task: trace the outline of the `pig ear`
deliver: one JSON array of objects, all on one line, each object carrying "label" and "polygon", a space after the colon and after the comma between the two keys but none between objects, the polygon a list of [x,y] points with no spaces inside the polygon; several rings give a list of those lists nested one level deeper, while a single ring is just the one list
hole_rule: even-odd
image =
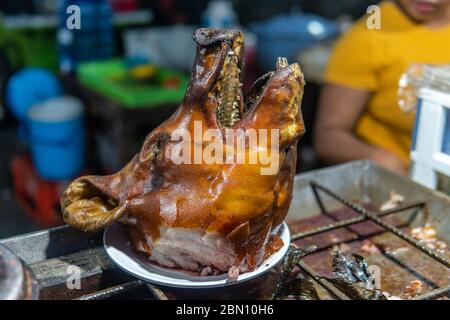
[{"label": "pig ear", "polygon": [[78,179],[71,183],[61,198],[61,204],[64,221],[78,229],[85,231],[98,231],[120,218],[126,210],[127,202],[118,204],[117,198],[109,188],[113,176],[86,176]]},{"label": "pig ear", "polygon": [[65,222],[80,230],[89,231],[98,231],[117,220],[128,210],[128,200],[161,183],[160,179],[154,179],[155,163],[159,161],[162,155],[163,150],[169,138],[167,134],[156,131],[149,136],[143,146],[140,153],[133,158],[125,167],[115,174],[107,176],[87,176],[79,178],[70,184],[61,197],[61,205]]},{"label": "pig ear", "polygon": [[283,148],[295,142],[305,131],[303,120],[300,107],[303,95],[304,83],[303,75],[298,64],[287,65],[279,61],[277,64],[277,69],[269,78],[262,89],[259,98],[244,117],[242,124],[247,128],[272,130],[278,128],[280,137],[280,147]]}]

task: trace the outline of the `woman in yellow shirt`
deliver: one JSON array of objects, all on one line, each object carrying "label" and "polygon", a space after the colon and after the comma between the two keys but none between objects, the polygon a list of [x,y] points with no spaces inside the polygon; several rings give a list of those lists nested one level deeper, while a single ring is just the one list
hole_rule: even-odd
[{"label": "woman in yellow shirt", "polygon": [[325,84],[320,97],[318,117],[315,129],[315,148],[320,158],[329,163],[338,163],[358,159],[371,159],[389,169],[402,174],[407,174],[414,119],[414,113],[405,113],[399,108],[397,94],[400,77],[411,63],[450,64],[450,0],[397,0],[382,2],[380,6],[381,29],[371,29],[366,17],[358,21],[338,42],[333,52],[325,74]]}]

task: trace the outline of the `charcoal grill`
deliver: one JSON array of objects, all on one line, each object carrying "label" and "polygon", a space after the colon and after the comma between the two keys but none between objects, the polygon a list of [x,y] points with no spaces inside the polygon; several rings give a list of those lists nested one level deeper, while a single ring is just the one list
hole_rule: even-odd
[{"label": "charcoal grill", "polygon": [[[296,176],[294,187],[294,196],[287,219],[293,235],[292,239],[298,246],[317,245],[317,250],[300,261],[296,272],[312,280],[321,299],[349,299],[347,295],[332,284],[325,276],[331,273],[330,247],[346,245],[353,251],[359,251],[362,241],[369,239],[379,247],[381,251],[365,257],[370,264],[379,266],[381,270],[381,289],[400,296],[403,289],[411,280],[418,279],[424,283],[424,291],[412,298],[420,300],[446,298],[450,293],[450,251],[437,252],[410,236],[408,230],[428,223],[435,227],[439,238],[450,244],[450,198],[441,193],[427,189],[404,178],[391,173],[368,161],[357,161]],[[256,279],[237,288],[206,290],[188,290],[160,287],[137,280],[116,268],[108,258],[103,248],[101,234],[82,233],[67,226],[55,228],[1,240],[0,243],[8,247],[29,266],[39,284],[39,299],[80,299],[85,300],[108,299],[194,299],[211,298],[224,299],[231,298],[262,299],[270,297],[279,279],[279,269],[274,269],[262,279]],[[405,201],[396,208],[380,212],[379,207],[388,199],[392,190],[404,196]],[[80,288],[67,289],[70,266],[77,266],[80,273]]]}]

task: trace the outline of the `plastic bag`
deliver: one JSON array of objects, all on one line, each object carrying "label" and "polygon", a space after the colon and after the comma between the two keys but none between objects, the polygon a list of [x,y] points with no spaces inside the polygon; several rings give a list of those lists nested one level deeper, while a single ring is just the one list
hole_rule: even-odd
[{"label": "plastic bag", "polygon": [[412,64],[402,76],[399,82],[398,100],[400,108],[405,112],[410,112],[415,110],[417,105],[417,91],[422,88],[430,88],[449,93],[450,91],[450,65],[413,64]]}]

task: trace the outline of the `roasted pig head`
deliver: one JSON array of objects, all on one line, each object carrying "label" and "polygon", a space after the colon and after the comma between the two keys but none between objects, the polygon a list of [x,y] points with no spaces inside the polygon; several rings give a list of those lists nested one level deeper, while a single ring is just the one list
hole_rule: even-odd
[{"label": "roasted pig head", "polygon": [[85,176],[72,181],[60,199],[65,222],[76,228],[86,231],[97,231],[116,221],[126,227],[132,247],[150,256],[150,260],[164,266],[200,271],[243,272],[254,269],[269,255],[280,248],[281,240],[271,235],[285,218],[292,198],[293,179],[296,165],[296,144],[304,129],[300,108],[304,83],[302,72],[297,63],[289,65],[286,59],[278,58],[275,71],[267,73],[255,82],[245,100],[241,91],[243,44],[243,35],[239,30],[198,29],[193,36],[198,48],[190,83],[182,103],[174,114],[146,137],[141,150],[121,171],[109,176]]}]

